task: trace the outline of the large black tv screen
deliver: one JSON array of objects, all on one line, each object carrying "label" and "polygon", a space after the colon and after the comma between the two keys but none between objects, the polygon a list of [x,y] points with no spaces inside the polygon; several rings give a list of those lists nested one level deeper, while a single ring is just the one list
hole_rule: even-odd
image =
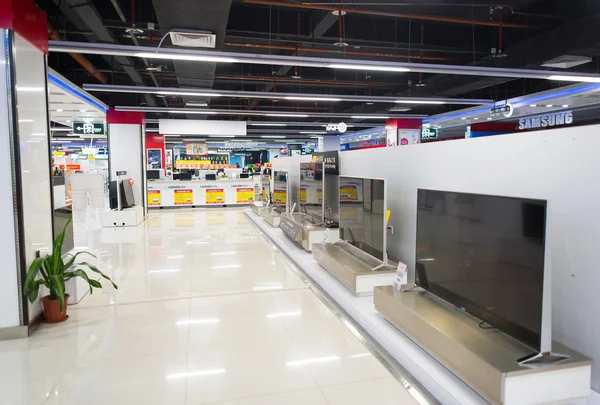
[{"label": "large black tv screen", "polygon": [[419,189],[418,195],[416,262],[416,282],[419,286],[533,348],[539,351],[542,323],[542,306],[544,271],[546,220],[546,201]]}]

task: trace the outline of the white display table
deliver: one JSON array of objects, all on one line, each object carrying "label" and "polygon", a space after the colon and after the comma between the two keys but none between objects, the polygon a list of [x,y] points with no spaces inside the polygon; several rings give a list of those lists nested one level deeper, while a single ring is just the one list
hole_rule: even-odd
[{"label": "white display table", "polygon": [[260,190],[260,179],[227,179],[214,181],[198,180],[185,181],[175,180],[171,181],[163,180],[148,181],[148,190],[147,199],[149,208],[174,207],[187,207],[252,204],[255,200],[255,193]]}]

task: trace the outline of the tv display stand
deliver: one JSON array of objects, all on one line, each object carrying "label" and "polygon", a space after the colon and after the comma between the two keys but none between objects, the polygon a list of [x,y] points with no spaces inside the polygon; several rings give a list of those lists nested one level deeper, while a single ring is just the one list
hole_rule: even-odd
[{"label": "tv display stand", "polygon": [[429,293],[409,292],[400,292],[389,286],[375,287],[374,300],[376,310],[401,331],[488,401],[493,404],[519,405],[526,404],[570,404],[582,401],[590,394],[591,370],[592,360],[581,354],[553,341],[553,349],[567,357],[559,362],[548,362],[542,367],[522,366],[518,360],[531,355],[532,349],[503,333],[489,328],[479,328],[479,321],[463,311],[438,299]]}]

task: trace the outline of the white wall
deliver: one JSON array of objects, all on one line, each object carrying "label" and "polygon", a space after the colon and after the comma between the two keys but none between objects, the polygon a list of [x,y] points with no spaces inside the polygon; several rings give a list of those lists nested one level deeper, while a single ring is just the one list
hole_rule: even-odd
[{"label": "white wall", "polygon": [[[51,249],[53,242],[52,218],[53,217],[51,191],[52,187],[50,178],[51,164],[48,129],[47,77],[45,56],[42,52],[15,33],[14,51],[15,59],[16,101],[18,120],[18,130],[20,141],[20,150],[22,189],[23,226],[25,241],[25,260],[27,267],[26,271],[35,258],[38,250],[43,249]],[[41,305],[37,301],[29,305],[29,320],[41,312]]]},{"label": "white wall", "polygon": [[145,136],[142,136],[144,132],[142,126],[137,124],[109,124],[109,135],[108,139],[110,176],[111,181],[116,180],[116,171],[127,171],[127,178],[132,178],[134,182],[133,188],[136,205],[145,205],[146,194],[145,167]]},{"label": "white wall", "polygon": [[408,264],[412,272],[415,260],[417,188],[424,188],[545,199],[550,201],[549,219],[552,260],[553,339],[558,341],[593,358],[592,388],[600,391],[600,313],[597,309],[600,305],[600,272],[597,267],[600,262],[600,216],[596,212],[600,197],[600,182],[597,177],[600,170],[600,126],[596,125],[480,138],[354,151],[340,152],[341,175],[364,177],[383,177],[387,183],[388,207],[391,211],[390,225],[394,227],[394,235],[388,235],[388,252]]},{"label": "white wall", "polygon": [[8,92],[6,79],[7,75],[6,71],[7,67],[5,41],[0,41],[0,89],[0,132],[5,135],[0,137],[0,213],[0,222],[3,263],[0,269],[0,314],[0,328],[20,326],[19,313],[19,297],[17,273],[17,262],[15,241],[12,170],[11,161],[9,122],[12,115],[9,109],[7,97]]}]

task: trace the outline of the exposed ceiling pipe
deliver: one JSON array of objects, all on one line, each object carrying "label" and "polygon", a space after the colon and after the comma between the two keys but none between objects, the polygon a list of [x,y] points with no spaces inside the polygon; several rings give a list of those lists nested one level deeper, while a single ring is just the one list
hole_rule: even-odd
[{"label": "exposed ceiling pipe", "polygon": [[[90,62],[82,55],[75,53],[67,53],[76,61],[87,71],[99,81],[104,84],[108,82],[105,76],[97,70],[95,66]],[[55,40],[61,40],[61,38],[57,31],[52,28],[53,27],[48,26],[48,35],[50,39]]]},{"label": "exposed ceiling pipe", "polygon": [[[422,57],[412,55],[396,54],[360,51],[344,50],[342,54],[374,57],[408,59],[416,59],[434,61],[452,61],[456,59],[448,57],[428,56],[423,55]],[[273,45],[252,43],[224,42],[226,46],[262,49],[267,49],[288,50],[295,51],[297,47],[282,45]],[[300,47],[297,49],[301,52],[310,53],[330,53],[339,54],[340,51],[332,49]]]},{"label": "exposed ceiling pipe", "polygon": [[[344,7],[344,11],[348,13],[359,14],[384,16],[398,18],[403,18],[427,21],[445,22],[450,23],[473,25],[498,27],[499,23],[495,21],[476,20],[465,18],[432,15],[386,11],[381,10],[349,8]],[[268,5],[283,7],[307,9],[314,10],[335,11],[339,8],[334,5],[323,5],[311,3],[310,4],[297,2],[287,2],[275,0],[241,0],[245,3],[251,4]],[[510,28],[533,29],[538,27],[517,23],[508,23],[503,25]]]}]

